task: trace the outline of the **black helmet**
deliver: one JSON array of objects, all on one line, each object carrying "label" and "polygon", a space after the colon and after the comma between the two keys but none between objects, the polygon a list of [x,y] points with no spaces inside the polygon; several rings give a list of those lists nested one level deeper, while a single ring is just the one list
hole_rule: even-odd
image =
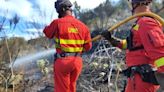
[{"label": "black helmet", "polygon": [[138,6],[143,5],[150,5],[148,4],[152,2],[152,0],[128,0],[131,1],[132,7],[132,13],[134,13],[134,11]]},{"label": "black helmet", "polygon": [[146,3],[144,2],[148,3],[151,3],[153,1],[151,0],[132,0],[130,1],[134,4],[135,3],[143,3],[141,2]]},{"label": "black helmet", "polygon": [[72,7],[72,3],[68,0],[57,0],[55,3],[55,8],[58,13],[61,11],[63,11],[63,9],[67,10],[71,8],[69,7]]}]

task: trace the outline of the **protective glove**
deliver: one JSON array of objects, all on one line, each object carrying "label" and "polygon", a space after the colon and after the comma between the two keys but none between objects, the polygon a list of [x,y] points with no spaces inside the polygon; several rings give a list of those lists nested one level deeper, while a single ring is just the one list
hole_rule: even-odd
[{"label": "protective glove", "polygon": [[120,40],[116,39],[112,37],[110,32],[107,30],[104,31],[100,34],[114,46],[118,47],[119,43],[120,45]]},{"label": "protective glove", "polygon": [[101,35],[107,40],[111,40],[112,39],[111,34],[108,30],[106,30],[102,32]]}]

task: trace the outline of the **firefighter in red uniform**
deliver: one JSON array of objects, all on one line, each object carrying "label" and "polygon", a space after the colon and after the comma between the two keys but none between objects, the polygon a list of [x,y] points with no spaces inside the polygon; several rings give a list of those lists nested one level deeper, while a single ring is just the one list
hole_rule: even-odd
[{"label": "firefighter in red uniform", "polygon": [[[155,72],[163,72],[164,70],[163,66],[164,64],[164,33],[163,33],[161,24],[155,19],[151,17],[145,16],[142,17],[138,17],[136,22],[133,26],[131,30],[129,35],[126,40],[117,40],[112,37],[111,38],[111,33],[107,31],[103,32],[102,35],[104,37],[112,43],[113,45],[123,49],[127,49],[126,52],[126,63],[128,68],[124,71],[124,73],[128,78],[128,82],[126,87],[125,92],[156,92],[159,86],[158,87],[158,82],[159,84],[161,83],[156,81],[162,76],[160,76],[156,78],[155,76]],[[151,12],[150,9],[150,3],[153,1],[151,0],[133,0],[131,1],[132,7],[132,13],[135,14],[145,12]],[[155,70],[154,67],[158,67],[158,71]],[[156,74],[160,75],[159,73]]]},{"label": "firefighter in red uniform", "polygon": [[81,56],[82,52],[89,51],[91,48],[91,41],[90,43],[86,43],[86,41],[91,40],[90,33],[88,27],[80,21],[76,19],[72,16],[72,12],[71,7],[72,5],[70,1],[68,0],[57,0],[55,3],[55,7],[57,12],[59,15],[59,19],[54,20],[49,26],[45,27],[44,32],[47,37],[55,40],[56,50],[57,52],[55,56],[56,58],[54,65],[54,69],[55,85],[55,92],[76,92],[76,82],[80,73],[82,69],[82,60]]}]

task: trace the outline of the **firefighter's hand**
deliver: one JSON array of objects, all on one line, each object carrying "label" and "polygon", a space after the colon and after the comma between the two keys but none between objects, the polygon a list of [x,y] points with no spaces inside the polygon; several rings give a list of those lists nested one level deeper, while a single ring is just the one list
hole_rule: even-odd
[{"label": "firefighter's hand", "polygon": [[111,33],[107,30],[104,31],[100,34],[107,40],[111,40],[112,38],[111,37]]}]

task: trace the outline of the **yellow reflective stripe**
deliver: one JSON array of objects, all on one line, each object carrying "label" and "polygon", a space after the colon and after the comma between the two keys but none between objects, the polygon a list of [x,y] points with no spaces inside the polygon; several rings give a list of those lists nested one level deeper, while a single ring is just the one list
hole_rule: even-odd
[{"label": "yellow reflective stripe", "polygon": [[56,43],[59,43],[59,39],[55,38],[54,38]]},{"label": "yellow reflective stripe", "polygon": [[122,40],[122,49],[126,49],[127,47],[127,41],[126,40]]},{"label": "yellow reflective stripe", "polygon": [[132,28],[137,31],[138,31],[139,27],[138,23],[137,25],[136,25]]},{"label": "yellow reflective stripe", "polygon": [[62,50],[62,51],[69,52],[81,52],[85,49],[82,47],[61,47],[57,44],[55,44],[55,47]]},{"label": "yellow reflective stripe", "polygon": [[83,51],[83,47],[66,47],[68,48],[61,47],[62,50],[66,52],[82,52]]},{"label": "yellow reflective stripe", "polygon": [[84,40],[70,40],[60,39],[60,44],[84,44]]},{"label": "yellow reflective stripe", "polygon": [[[84,44],[84,40],[76,40],[64,39],[60,39],[60,44]],[[55,38],[55,40],[58,44],[59,40],[59,39]]]},{"label": "yellow reflective stripe", "polygon": [[162,66],[164,66],[164,57],[161,58],[155,61],[155,64],[157,67],[158,68]]}]

